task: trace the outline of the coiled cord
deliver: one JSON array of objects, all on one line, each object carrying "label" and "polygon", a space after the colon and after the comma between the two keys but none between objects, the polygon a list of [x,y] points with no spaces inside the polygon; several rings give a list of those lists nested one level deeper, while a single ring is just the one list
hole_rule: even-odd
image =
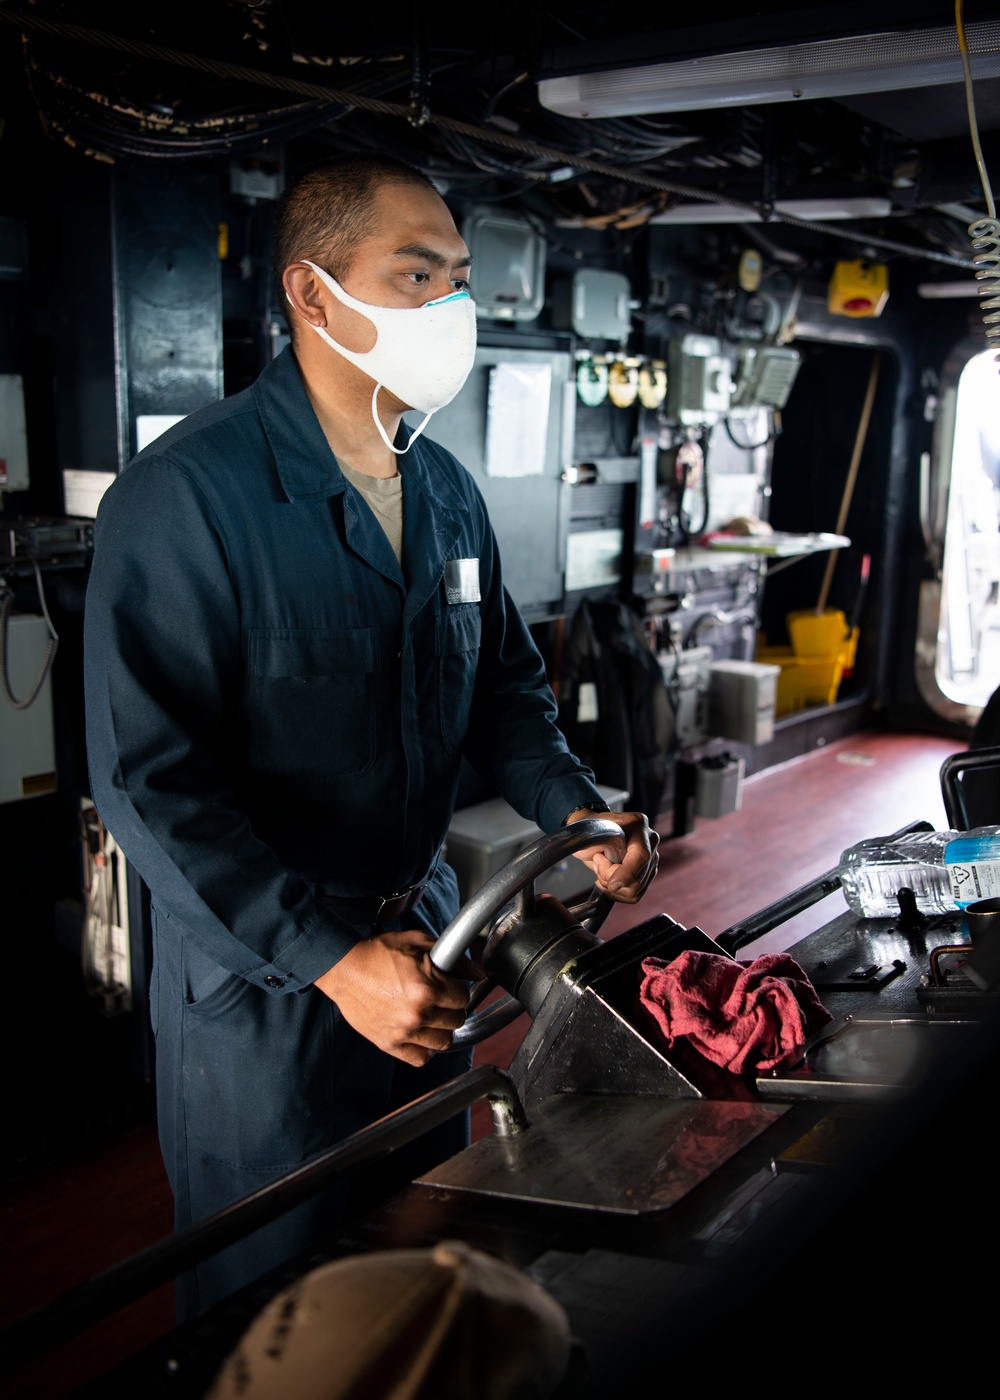
[{"label": "coiled cord", "polygon": [[[1000,347],[1000,222],[996,217],[996,207],[982,151],[976,114],[969,52],[963,17],[963,0],[955,0],[955,24],[962,64],[970,136],[986,204],[987,217],[976,220],[967,227],[972,243],[973,257],[988,348]],[[1000,354],[995,358],[1000,366]]]},{"label": "coiled cord", "polygon": [[[979,285],[980,307],[985,327],[988,347],[1000,349],[1000,222],[995,218],[983,218],[971,223],[968,229],[972,242],[977,270],[975,276]],[[1000,366],[1000,352],[995,358]]]}]

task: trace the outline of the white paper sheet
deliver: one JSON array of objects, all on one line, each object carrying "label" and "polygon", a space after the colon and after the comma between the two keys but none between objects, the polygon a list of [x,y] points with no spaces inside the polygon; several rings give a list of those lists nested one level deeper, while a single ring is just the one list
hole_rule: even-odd
[{"label": "white paper sheet", "polygon": [[500,363],[490,371],[486,435],[485,465],[487,475],[495,477],[517,477],[542,474],[544,470],[552,374],[550,365]]}]

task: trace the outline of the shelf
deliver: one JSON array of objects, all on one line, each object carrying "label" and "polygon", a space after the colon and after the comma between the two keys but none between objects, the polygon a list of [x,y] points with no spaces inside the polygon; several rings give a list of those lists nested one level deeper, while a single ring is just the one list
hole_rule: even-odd
[{"label": "shelf", "polygon": [[788,558],[850,547],[851,541],[847,536],[824,532],[800,534],[776,531],[766,535],[750,536],[717,533],[702,540],[702,546],[711,552],[738,553],[756,556]]}]

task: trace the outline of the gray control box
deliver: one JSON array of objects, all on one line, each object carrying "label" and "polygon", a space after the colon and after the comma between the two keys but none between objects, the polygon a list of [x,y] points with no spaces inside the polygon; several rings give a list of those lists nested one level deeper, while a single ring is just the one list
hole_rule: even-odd
[{"label": "gray control box", "polygon": [[692,333],[670,343],[668,350],[669,370],[666,412],[668,417],[690,426],[714,423],[729,410],[732,366],[719,338]]},{"label": "gray control box", "polygon": [[557,282],[553,289],[552,306],[553,323],[556,328],[570,330],[587,339],[615,340],[624,345],[631,331],[631,283],[622,273],[588,268],[578,270],[570,281]]},{"label": "gray control box", "polygon": [[799,352],[792,347],[744,345],[739,348],[736,385],[731,401],[733,407],[767,407],[784,408],[800,367],[801,359]]},{"label": "gray control box", "polygon": [[712,664],[709,700],[709,726],[713,735],[752,745],[764,744],[773,739],[777,680],[781,667],[771,664],[734,660],[722,660]]},{"label": "gray control box", "polygon": [[463,235],[472,255],[475,269],[475,300],[477,316],[501,320],[531,321],[537,318],[544,304],[546,248],[544,239],[527,221],[508,212],[487,208],[476,208],[469,213],[463,224]]},{"label": "gray control box", "polygon": [[[458,879],[461,900],[464,904],[488,879],[544,834],[536,824],[522,817],[503,798],[496,798],[461,809],[454,814],[445,845],[444,858],[455,871]],[[587,892],[593,883],[590,871],[574,856],[570,856],[552,867],[535,881],[536,891],[551,893],[564,902]],[[628,795],[625,790],[598,784],[598,788],[603,798],[613,810],[623,811]]]}]

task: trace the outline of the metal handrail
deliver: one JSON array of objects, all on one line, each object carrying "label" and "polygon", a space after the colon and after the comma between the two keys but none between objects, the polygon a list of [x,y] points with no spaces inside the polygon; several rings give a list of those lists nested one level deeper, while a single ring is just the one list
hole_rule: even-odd
[{"label": "metal handrail", "polygon": [[[972,826],[962,782],[963,776],[970,771],[989,770],[997,771],[1000,767],[1000,747],[991,746],[965,751],[950,755],[943,761],[940,771],[940,785],[947,818],[951,829],[965,831]],[[1000,819],[1000,807],[996,816]]]},{"label": "metal handrail", "polygon": [[481,1066],[460,1076],[372,1124],[290,1172],[214,1214],[128,1258],[0,1331],[0,1371],[6,1372],[23,1365],[96,1322],[305,1202],[330,1184],[386,1156],[485,1097],[490,1100],[495,1135],[510,1136],[529,1126],[518,1094],[508,1075],[494,1066]]}]

